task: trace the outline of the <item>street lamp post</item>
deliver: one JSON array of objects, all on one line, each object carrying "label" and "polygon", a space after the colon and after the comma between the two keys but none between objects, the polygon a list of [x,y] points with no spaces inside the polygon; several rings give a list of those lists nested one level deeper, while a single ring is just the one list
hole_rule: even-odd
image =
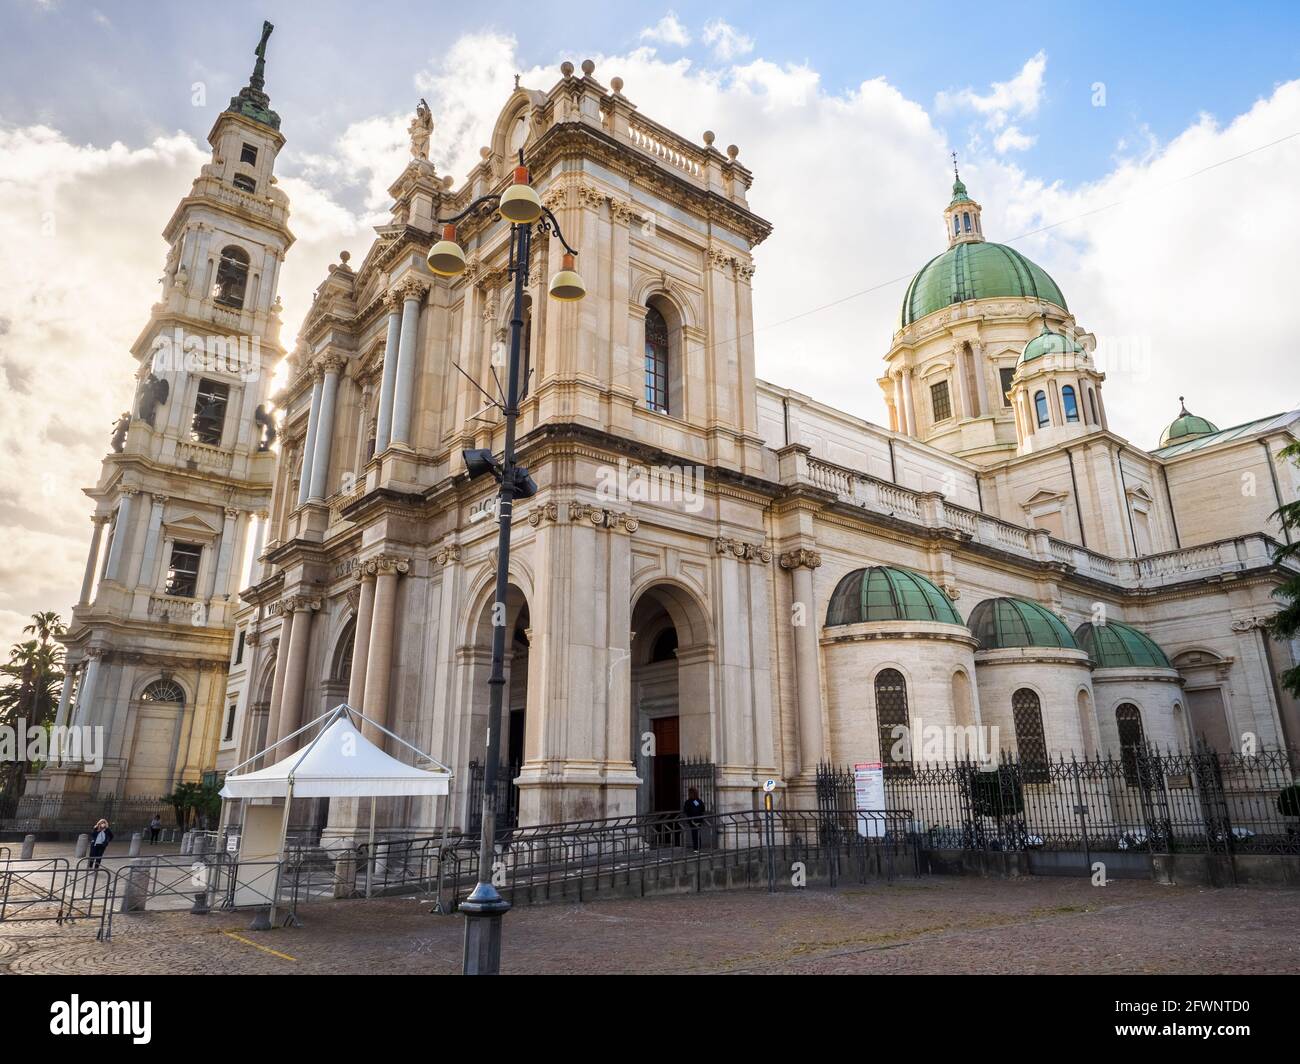
[{"label": "street lamp post", "polygon": [[495,211],[511,223],[510,271],[514,292],[506,391],[502,408],[505,425],[504,451],[498,462],[488,450],[465,451],[464,455],[471,478],[490,472],[498,481],[498,546],[493,609],[492,660],[489,681],[489,712],[482,799],[481,833],[477,885],[460,908],[466,919],[462,974],[489,975],[499,974],[502,918],[511,906],[500,894],[492,881],[497,808],[501,728],[505,681],[506,615],[513,499],[530,496],[537,490],[526,469],[514,460],[522,337],[524,287],[528,275],[533,225],[543,233],[553,233],[565,249],[561,270],[550,280],[549,295],[564,302],[581,299],[586,288],[573,266],[576,252],[568,245],[552,212],[543,205],[530,183],[521,150],[513,184],[503,193],[480,197],[454,218],[438,220],[444,225],[443,238],[429,250],[428,268],[442,276],[454,276],[465,270],[465,255],[455,240],[455,223],[468,216]]}]

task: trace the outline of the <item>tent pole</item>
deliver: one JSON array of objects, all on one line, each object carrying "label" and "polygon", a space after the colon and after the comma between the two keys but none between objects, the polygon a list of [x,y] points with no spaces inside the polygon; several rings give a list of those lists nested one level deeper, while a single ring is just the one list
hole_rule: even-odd
[{"label": "tent pole", "polygon": [[291,806],[293,798],[293,780],[290,776],[286,793],[281,832],[281,840],[279,868],[274,878],[269,918],[271,925],[275,927],[277,902],[281,876],[283,872],[287,858],[287,832],[289,824]]},{"label": "tent pole", "polygon": [[366,897],[371,898],[372,877],[375,864],[375,854],[374,850],[375,840],[376,812],[376,797],[371,794],[368,851],[368,860],[366,878]]}]

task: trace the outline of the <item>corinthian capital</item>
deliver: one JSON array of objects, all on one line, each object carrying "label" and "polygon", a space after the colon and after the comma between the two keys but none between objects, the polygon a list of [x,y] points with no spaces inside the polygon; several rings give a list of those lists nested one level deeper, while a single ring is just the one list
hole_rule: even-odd
[{"label": "corinthian capital", "polygon": [[419,276],[408,274],[395,286],[395,290],[403,301],[413,299],[422,300],[430,288],[429,282]]},{"label": "corinthian capital", "polygon": [[410,567],[410,558],[387,554],[382,554],[366,560],[363,564],[365,573],[369,575],[377,575],[387,573],[399,575],[407,573]]},{"label": "corinthian capital", "polygon": [[799,548],[783,553],[779,559],[779,564],[782,569],[791,570],[803,567],[813,569],[821,566],[823,560],[818,552],[805,548]]}]

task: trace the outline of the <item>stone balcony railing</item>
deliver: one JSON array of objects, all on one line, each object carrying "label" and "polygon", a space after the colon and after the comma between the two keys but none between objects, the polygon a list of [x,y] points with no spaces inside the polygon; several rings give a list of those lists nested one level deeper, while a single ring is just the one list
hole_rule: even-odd
[{"label": "stone balcony railing", "polygon": [[1251,534],[1134,559],[1113,558],[1055,538],[1044,530],[1027,528],[948,502],[940,493],[915,491],[808,455],[803,447],[789,447],[780,451],[781,477],[783,484],[807,484],[834,495],[839,500],[872,513],[952,535],[956,539],[977,543],[1035,562],[1057,564],[1067,571],[1128,590],[1152,589],[1193,580],[1224,575],[1269,564],[1278,544],[1265,534]]}]

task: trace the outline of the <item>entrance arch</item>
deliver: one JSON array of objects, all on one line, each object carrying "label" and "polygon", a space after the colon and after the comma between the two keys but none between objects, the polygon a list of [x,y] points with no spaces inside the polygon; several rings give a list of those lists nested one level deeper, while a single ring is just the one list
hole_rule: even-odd
[{"label": "entrance arch", "polygon": [[[637,812],[679,811],[690,786],[696,786],[709,811],[713,812],[713,763],[717,757],[713,687],[713,642],[705,610],[693,593],[672,582],[655,582],[642,590],[632,599],[630,648],[632,705],[630,745],[641,783],[637,794]],[[692,763],[684,776],[683,764]]]}]

